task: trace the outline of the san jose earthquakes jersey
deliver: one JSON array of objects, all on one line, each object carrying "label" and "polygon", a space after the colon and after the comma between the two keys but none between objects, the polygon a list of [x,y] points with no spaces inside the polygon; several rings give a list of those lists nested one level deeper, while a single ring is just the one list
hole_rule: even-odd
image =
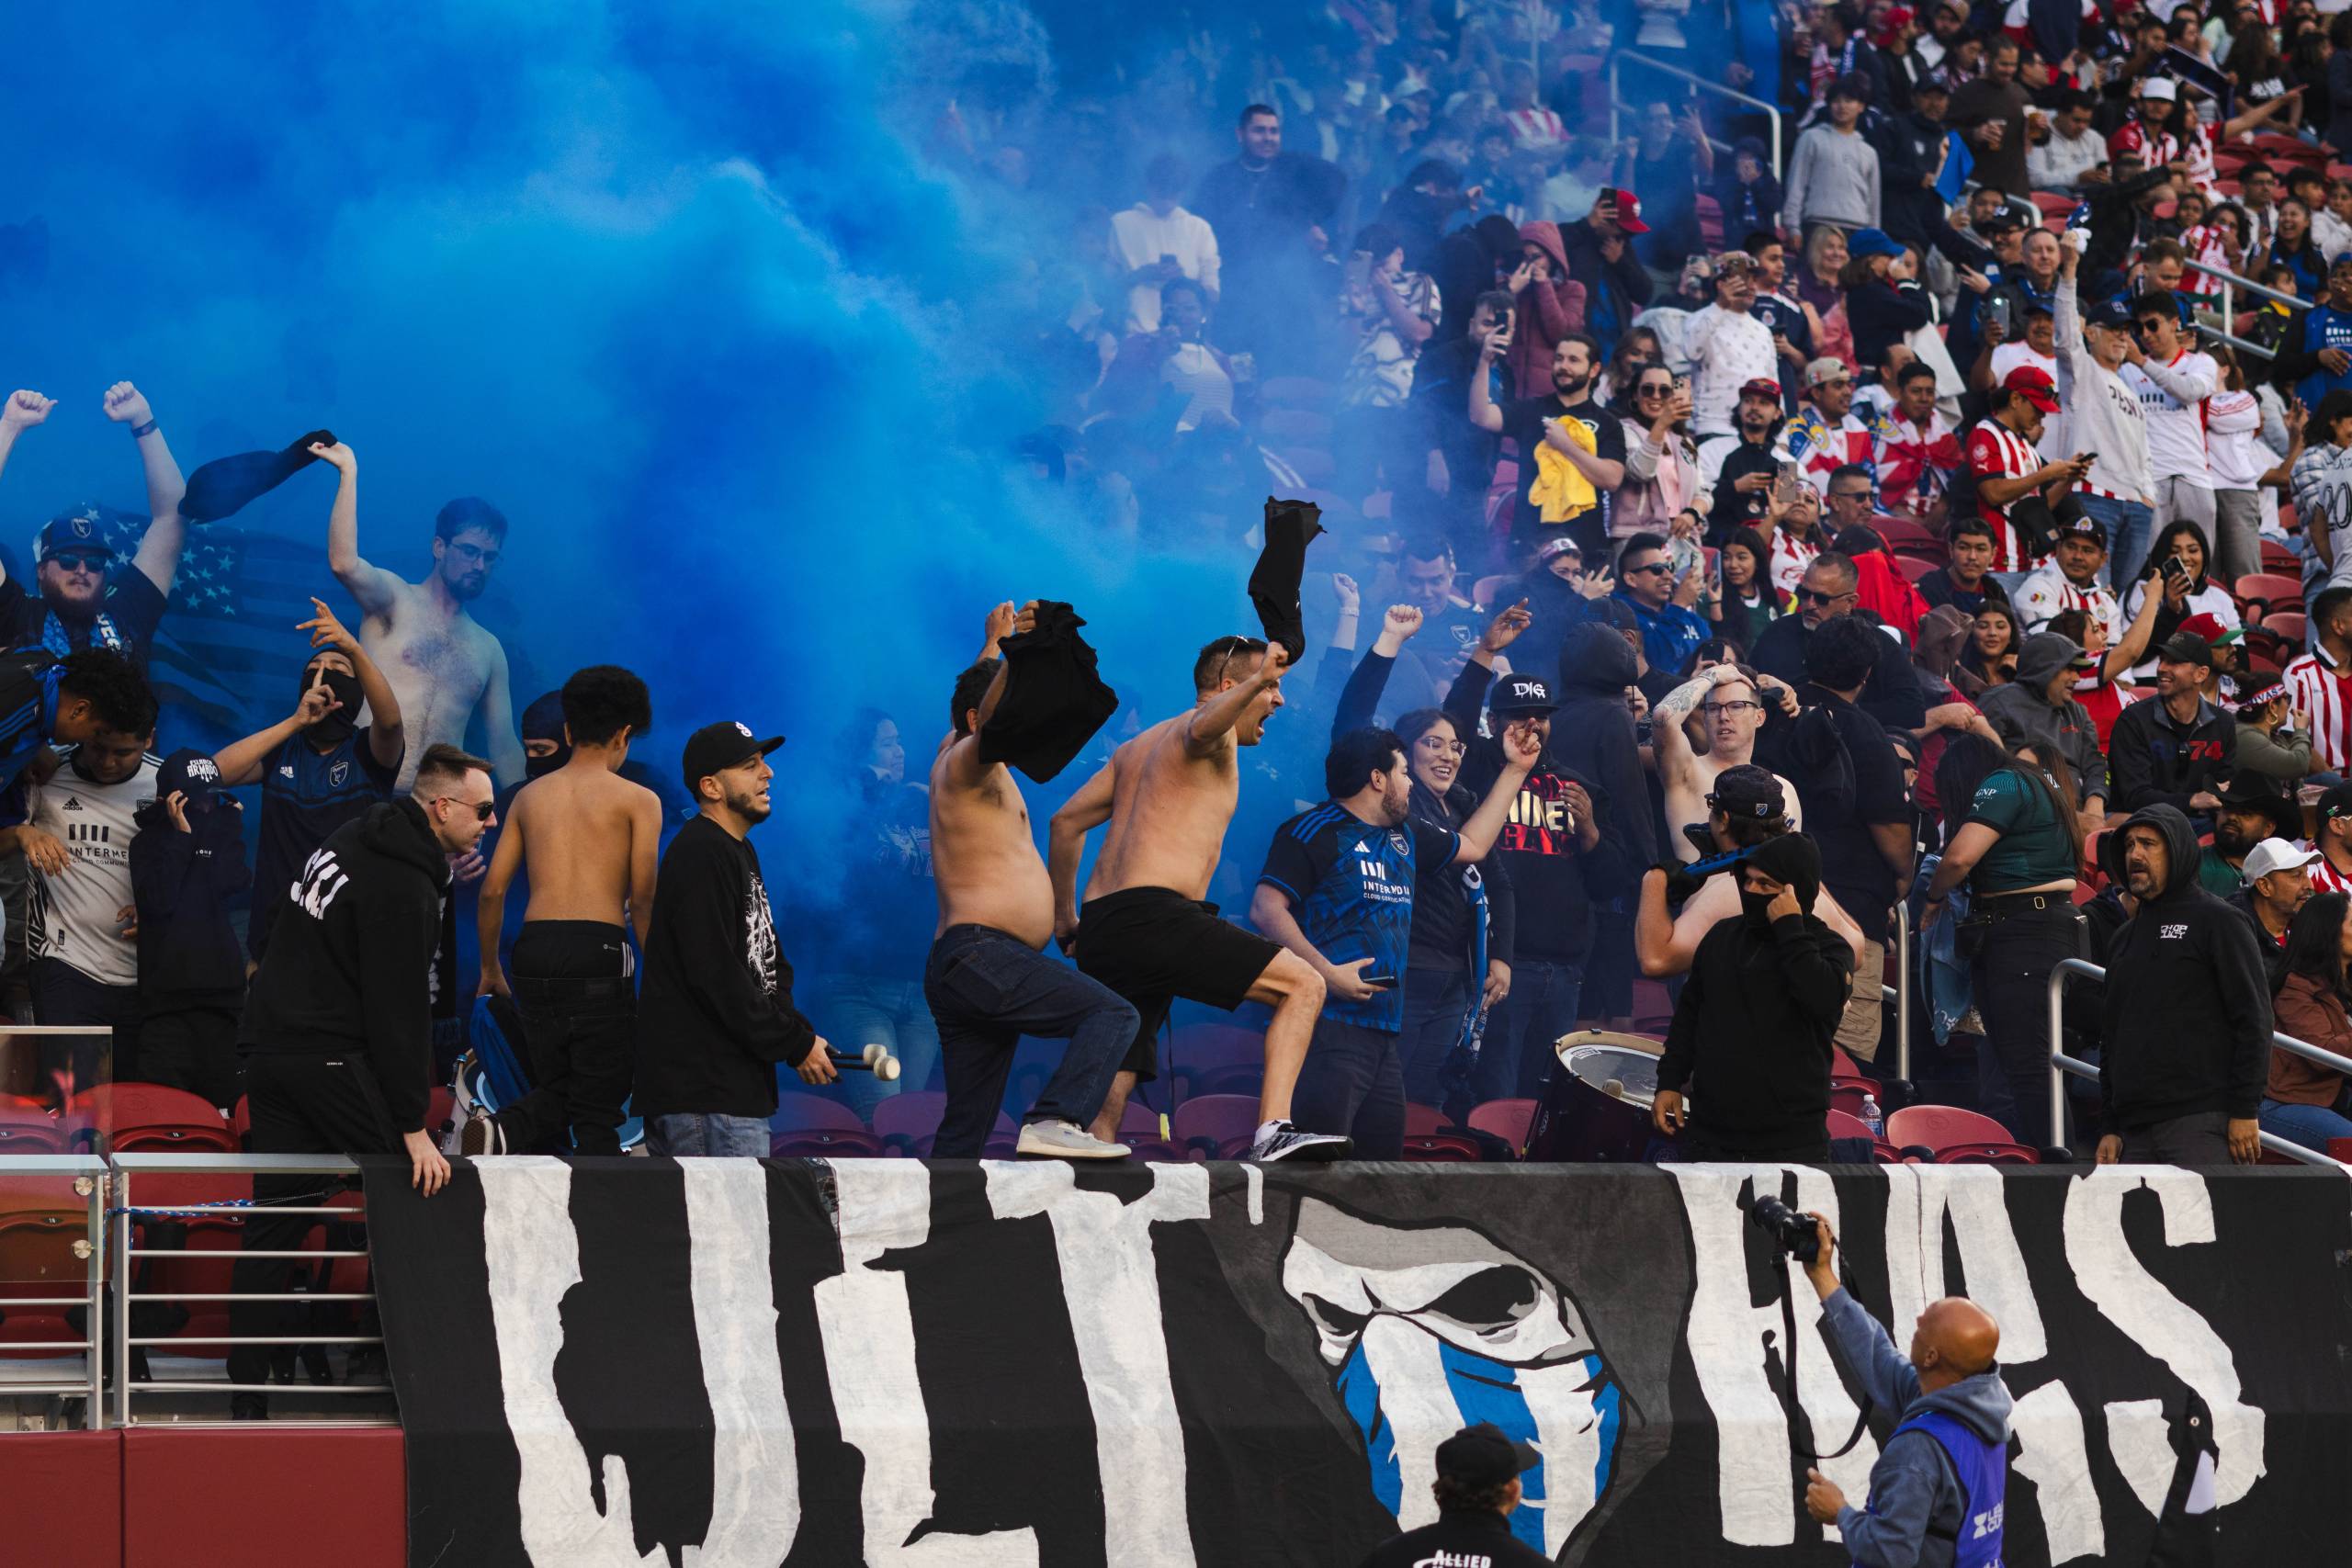
[{"label": "san jose earthquakes jersey", "polygon": [[152,753],[143,756],[136,773],[119,784],[99,784],[75,771],[75,749],[68,748],[53,778],[29,791],[29,824],[59,840],[68,857],[68,870],[55,878],[35,873],[29,952],[61,961],[99,984],[121,987],[137,985],[137,944],[121,934],[120,910],[134,903],[128,852],[140,829],[133,814],[154,800],[161,760]]},{"label": "san jose earthquakes jersey", "polygon": [[1388,981],[1373,998],[1360,1002],[1328,997],[1323,1012],[1334,1020],[1392,1032],[1401,1031],[1406,969],[1416,877],[1452,864],[1461,847],[1458,833],[1414,818],[1390,829],[1367,823],[1335,803],[1327,802],[1290,819],[1275,830],[1260,880],[1288,898],[1302,931],[1329,964],[1340,967],[1367,957],[1374,961],[1361,973]]}]

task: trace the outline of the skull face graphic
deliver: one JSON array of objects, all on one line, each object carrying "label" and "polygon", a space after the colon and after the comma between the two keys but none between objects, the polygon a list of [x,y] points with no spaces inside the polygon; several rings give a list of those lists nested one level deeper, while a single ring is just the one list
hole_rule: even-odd
[{"label": "skull face graphic", "polygon": [[1555,1557],[1609,1486],[1621,1427],[1622,1393],[1583,1326],[1581,1314],[1559,1285],[1475,1229],[1452,1225],[1397,1229],[1357,1218],[1321,1200],[1304,1197],[1283,1268],[1283,1286],[1313,1323],[1344,1406],[1364,1438],[1374,1494],[1406,1530],[1436,1521],[1437,1508],[1429,1490],[1438,1444],[1464,1426],[1487,1420],[1536,1447],[1543,1463],[1522,1478],[1523,1502],[1511,1517],[1513,1532],[1529,1546]]}]

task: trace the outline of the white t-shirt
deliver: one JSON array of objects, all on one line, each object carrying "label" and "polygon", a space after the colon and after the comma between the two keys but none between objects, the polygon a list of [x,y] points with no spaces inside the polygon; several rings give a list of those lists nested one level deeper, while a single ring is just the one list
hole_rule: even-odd
[{"label": "white t-shirt", "polygon": [[2148,444],[2152,472],[2155,479],[2179,478],[2208,485],[2211,484],[2205,422],[2208,400],[2220,383],[2218,365],[2210,355],[2184,350],[2164,367],[2177,381],[2184,378],[2207,389],[2203,397],[2184,402],[2139,366],[2127,363],[2118,372],[2137,396],[2147,417]]},{"label": "white t-shirt", "polygon": [[150,753],[129,779],[115,784],[98,784],[78,774],[69,750],[53,779],[30,790],[28,824],[59,839],[69,857],[69,869],[56,877],[34,874],[34,918],[29,928],[31,953],[57,959],[100,984],[128,987],[138,983],[137,942],[119,934],[118,912],[133,902],[127,850],[139,830],[132,813],[154,799],[161,759]]},{"label": "white t-shirt", "polygon": [[[1112,216],[1112,250],[1125,268],[1136,269],[1155,264],[1164,255],[1173,255],[1182,276],[1200,283],[1214,297],[1219,290],[1220,257],[1216,236],[1207,220],[1177,206],[1164,220],[1143,202]],[[1158,330],[1160,306],[1159,288],[1155,285],[1137,285],[1129,291],[1125,323],[1129,333],[1148,333]]]},{"label": "white t-shirt", "polygon": [[2262,415],[2252,392],[2223,389],[2207,400],[2209,467],[2216,489],[2252,490],[2272,464],[2257,441]]}]

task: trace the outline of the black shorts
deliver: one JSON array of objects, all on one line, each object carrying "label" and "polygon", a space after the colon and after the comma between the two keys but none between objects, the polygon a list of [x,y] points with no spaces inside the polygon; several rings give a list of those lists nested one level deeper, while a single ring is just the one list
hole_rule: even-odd
[{"label": "black shorts", "polygon": [[1147,886],[1125,889],[1085,902],[1072,955],[1079,970],[1133,1004],[1139,1015],[1137,1037],[1122,1066],[1143,1081],[1157,1077],[1157,1037],[1174,998],[1182,998],[1229,1011],[1238,1007],[1282,949],[1279,944],[1218,918],[1217,907],[1167,888]]}]

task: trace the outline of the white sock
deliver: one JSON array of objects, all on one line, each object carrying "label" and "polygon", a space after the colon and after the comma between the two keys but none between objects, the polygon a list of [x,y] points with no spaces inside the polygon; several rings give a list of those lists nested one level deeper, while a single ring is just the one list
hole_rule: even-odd
[{"label": "white sock", "polygon": [[1265,1122],[1259,1128],[1256,1136],[1256,1141],[1262,1142],[1274,1134],[1283,1129],[1288,1124],[1284,1122],[1277,1120]]}]

